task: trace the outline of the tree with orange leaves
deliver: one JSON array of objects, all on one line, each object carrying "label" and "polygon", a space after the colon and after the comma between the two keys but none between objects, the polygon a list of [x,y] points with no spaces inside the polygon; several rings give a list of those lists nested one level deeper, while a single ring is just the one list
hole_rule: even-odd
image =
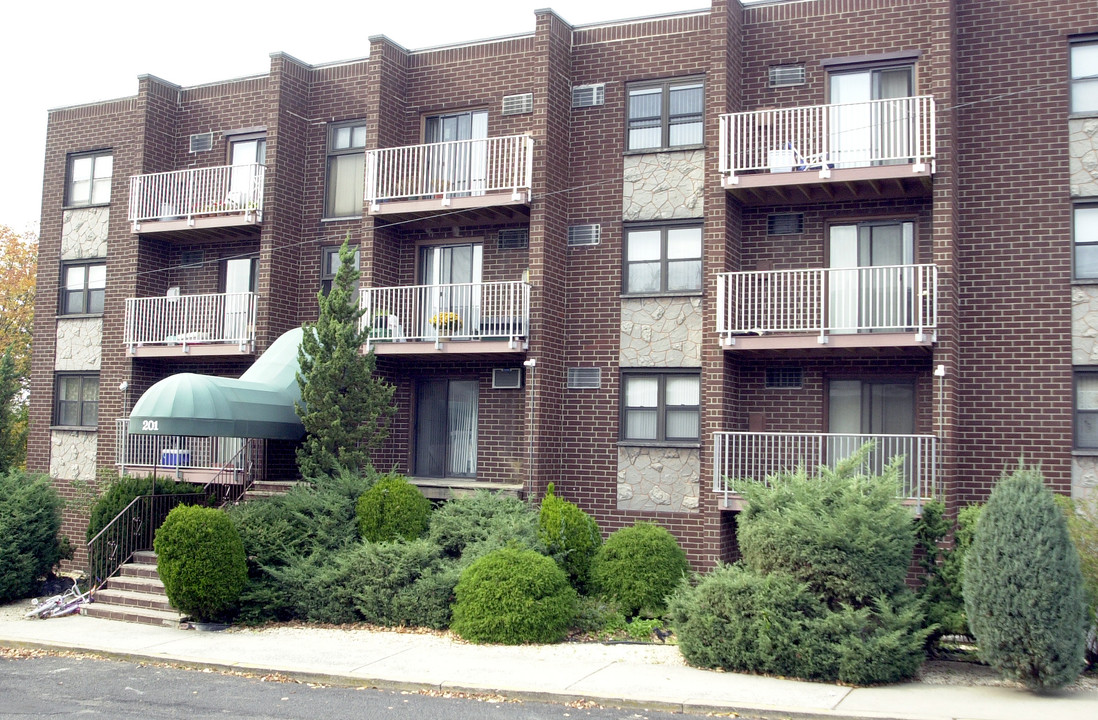
[{"label": "tree with orange leaves", "polygon": [[21,467],[25,460],[27,420],[27,382],[29,378],[32,327],[36,284],[37,252],[37,239],[33,233],[18,234],[7,225],[0,225],[0,348],[4,348],[0,357],[0,472],[5,472],[13,467]]}]

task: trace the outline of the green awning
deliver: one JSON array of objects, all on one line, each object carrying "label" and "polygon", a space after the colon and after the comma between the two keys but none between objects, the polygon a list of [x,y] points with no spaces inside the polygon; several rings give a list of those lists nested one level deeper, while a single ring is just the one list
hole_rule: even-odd
[{"label": "green awning", "polygon": [[294,410],[294,403],[300,400],[300,390],[296,380],[298,368],[298,351],[303,331],[298,328],[286,333],[276,340],[239,379],[226,378],[188,373],[174,375],[158,382],[148,389],[135,404],[129,419],[129,432],[136,434],[180,436],[253,438],[296,440],[304,436],[304,429]]}]

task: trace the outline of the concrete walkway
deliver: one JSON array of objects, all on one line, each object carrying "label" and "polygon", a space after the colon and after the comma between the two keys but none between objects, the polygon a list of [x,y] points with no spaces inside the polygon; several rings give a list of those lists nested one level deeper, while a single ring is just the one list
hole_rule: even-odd
[{"label": "concrete walkway", "polygon": [[286,675],[300,681],[411,690],[448,690],[499,694],[520,699],[568,702],[583,699],[606,705],[694,713],[733,712],[752,717],[811,717],[938,720],[1095,720],[1098,716],[1098,691],[1073,691],[1044,697],[1013,688],[936,685],[912,683],[876,688],[856,688],[686,668],[674,646],[611,644],[571,644],[515,647],[470,645],[432,634],[306,628],[236,629],[214,633],[132,624],[80,616],[46,620],[0,619],[0,646],[80,651],[120,658],[178,663],[190,666]]}]

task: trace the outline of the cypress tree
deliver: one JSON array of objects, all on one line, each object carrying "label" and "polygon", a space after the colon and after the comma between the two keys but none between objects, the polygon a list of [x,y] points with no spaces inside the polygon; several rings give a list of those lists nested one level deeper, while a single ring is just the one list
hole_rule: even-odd
[{"label": "cypress tree", "polygon": [[984,660],[1002,674],[1036,690],[1058,688],[1073,681],[1083,667],[1086,626],[1083,582],[1077,553],[1069,537],[1064,516],[1057,507],[1039,469],[1020,467],[1000,480],[983,509],[964,568],[964,595],[967,618]]},{"label": "cypress tree", "polygon": [[319,315],[316,323],[306,323],[299,354],[300,370],[297,377],[301,390],[301,402],[295,406],[307,435],[297,453],[298,466],[303,477],[310,480],[337,475],[340,469],[359,471],[368,464],[371,451],[379,446],[388,433],[387,419],[396,411],[392,404],[393,386],[375,375],[375,357],[372,351],[364,354],[360,351],[369,332],[359,323],[363,312],[359,305],[355,285],[360,275],[355,266],[354,251],[345,240],[339,251],[340,263],[328,294],[318,293]]}]

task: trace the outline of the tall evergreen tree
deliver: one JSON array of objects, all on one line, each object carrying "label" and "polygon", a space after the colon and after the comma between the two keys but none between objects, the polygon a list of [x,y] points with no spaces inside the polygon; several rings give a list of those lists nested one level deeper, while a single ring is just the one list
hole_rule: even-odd
[{"label": "tall evergreen tree", "polygon": [[339,251],[340,262],[329,293],[318,293],[319,315],[316,323],[306,323],[298,357],[300,368],[298,379],[302,400],[295,408],[306,430],[306,436],[297,454],[298,467],[303,477],[310,480],[333,476],[341,469],[360,470],[368,464],[371,451],[377,448],[388,434],[387,420],[396,411],[392,404],[393,386],[375,375],[375,357],[373,353],[361,354],[368,332],[360,323],[362,313],[355,288],[360,272],[355,268],[354,251],[345,240]]},{"label": "tall evergreen tree", "polygon": [[12,469],[22,467],[25,460],[27,432],[27,408],[25,402],[20,402],[23,386],[15,365],[12,348],[8,347],[0,358],[0,475]]},{"label": "tall evergreen tree", "polygon": [[1083,581],[1077,552],[1070,539],[1063,514],[1056,505],[1039,469],[1020,467],[999,481],[983,510],[964,567],[963,589],[967,618],[978,645],[981,658],[1004,675],[1038,690],[1060,687],[1073,681],[1083,668],[1086,627]]}]

